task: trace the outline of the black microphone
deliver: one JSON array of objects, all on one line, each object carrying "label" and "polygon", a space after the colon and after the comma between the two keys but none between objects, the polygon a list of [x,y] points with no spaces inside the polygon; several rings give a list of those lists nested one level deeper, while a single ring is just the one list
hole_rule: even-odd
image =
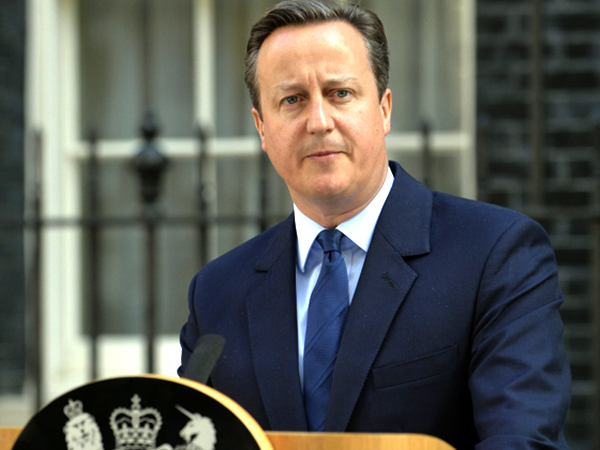
[{"label": "black microphone", "polygon": [[208,380],[211,373],[217,361],[221,354],[225,344],[225,340],[222,336],[213,334],[208,334],[200,337],[197,342],[195,348],[190,357],[184,370],[183,377],[205,384]]}]

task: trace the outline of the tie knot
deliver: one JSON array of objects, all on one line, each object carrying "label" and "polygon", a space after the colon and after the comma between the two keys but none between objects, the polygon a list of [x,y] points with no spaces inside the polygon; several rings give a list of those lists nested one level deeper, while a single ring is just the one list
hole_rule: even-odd
[{"label": "tie knot", "polygon": [[341,253],[341,240],[343,236],[343,233],[336,229],[325,229],[319,233],[316,239],[319,243],[323,249],[324,253],[329,253],[333,251]]}]

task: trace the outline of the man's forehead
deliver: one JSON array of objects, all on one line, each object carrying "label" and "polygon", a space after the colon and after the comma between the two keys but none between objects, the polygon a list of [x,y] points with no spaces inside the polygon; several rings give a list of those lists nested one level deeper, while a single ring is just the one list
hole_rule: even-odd
[{"label": "man's forehead", "polygon": [[[265,39],[259,51],[257,65],[258,72],[266,73],[276,71],[294,72],[294,65],[290,62],[290,58],[297,58],[302,61],[326,66],[325,71],[334,76],[343,76],[343,70],[337,70],[336,66],[362,59],[366,62],[368,61],[368,53],[362,36],[358,30],[351,25],[341,21],[335,21],[314,24],[288,25],[277,29]],[[322,58],[325,52],[327,58]]]},{"label": "man's forehead", "polygon": [[311,42],[315,35],[319,35],[321,42],[331,45],[362,45],[366,48],[363,37],[357,29],[352,25],[340,20],[332,21],[303,24],[295,24],[282,26],[274,30],[263,42],[259,50],[259,58],[265,53],[265,49],[272,51],[287,51],[293,47],[300,47],[305,43]]}]

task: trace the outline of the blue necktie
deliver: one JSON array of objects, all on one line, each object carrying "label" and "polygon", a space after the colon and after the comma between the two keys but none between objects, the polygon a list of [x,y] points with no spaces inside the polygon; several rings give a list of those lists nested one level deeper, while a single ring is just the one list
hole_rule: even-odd
[{"label": "blue necktie", "polygon": [[323,431],[327,412],[333,371],[340,343],[343,328],[349,305],[349,296],[348,279],[345,262],[342,256],[340,243],[343,235],[340,231],[333,229],[325,229],[316,238],[323,249],[324,255],[321,271],[309,302],[304,354],[304,399],[309,431]]}]

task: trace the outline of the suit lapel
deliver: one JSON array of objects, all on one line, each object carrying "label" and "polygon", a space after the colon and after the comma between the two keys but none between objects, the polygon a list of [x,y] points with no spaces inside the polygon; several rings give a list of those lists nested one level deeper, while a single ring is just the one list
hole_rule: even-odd
[{"label": "suit lapel", "polygon": [[[325,431],[345,431],[368,374],[389,328],[418,275],[405,262],[406,257],[427,254],[430,250],[430,234],[433,197],[431,191],[413,179],[397,163],[390,163],[396,179],[377,223],[353,301],[349,311],[333,377],[328,416]],[[295,276],[296,254],[296,238],[293,216],[289,217],[276,233],[255,269],[264,275],[247,295],[247,307],[251,346],[255,371],[262,399],[272,430],[307,430],[307,426],[298,370]]]},{"label": "suit lapel", "polygon": [[263,273],[263,277],[247,295],[247,308],[253,361],[260,392],[271,426],[273,430],[306,430],[307,427],[299,377],[298,360],[295,281],[296,249],[296,237],[293,218],[291,215],[282,225],[254,270]]},{"label": "suit lapel", "polygon": [[417,276],[405,261],[405,257],[429,253],[430,249],[430,229],[433,198],[431,191],[413,179],[398,164],[390,163],[396,179],[378,220],[353,301],[348,314],[334,372],[327,420],[325,426],[325,431],[345,431],[368,374],[391,324]]}]

